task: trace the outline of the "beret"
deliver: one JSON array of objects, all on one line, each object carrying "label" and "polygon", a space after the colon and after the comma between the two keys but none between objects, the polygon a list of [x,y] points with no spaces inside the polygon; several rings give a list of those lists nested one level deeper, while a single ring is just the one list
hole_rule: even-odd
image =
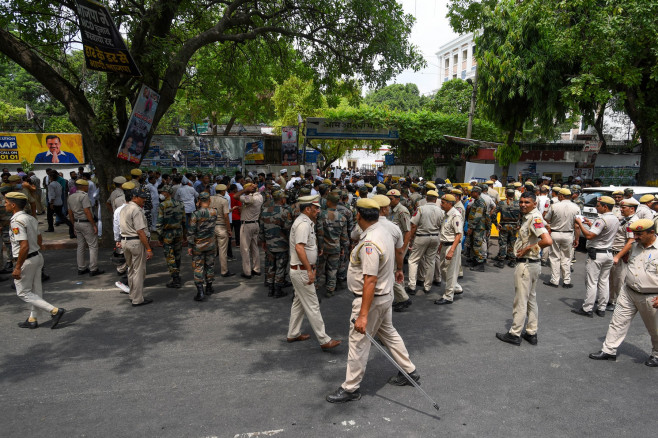
[{"label": "beret", "polygon": [[369,188],[367,189],[372,189],[373,187],[371,184],[367,183],[366,182],[365,187]]},{"label": "beret", "polygon": [[380,183],[376,186],[379,190],[380,188],[384,190],[386,189],[386,186],[382,183]]},{"label": "beret", "polygon": [[122,176],[118,176],[114,178],[113,181],[115,184],[119,184],[120,185],[126,182],[126,178]]},{"label": "beret", "polygon": [[88,181],[87,181],[83,179],[79,179],[75,181],[75,184],[81,186],[87,186],[89,185]]},{"label": "beret", "polygon": [[10,192],[5,195],[5,198],[10,199],[21,199],[26,200],[28,199],[26,195],[24,193],[18,192]]},{"label": "beret", "polygon": [[624,199],[620,201],[620,205],[629,206],[637,206],[641,204],[634,198],[627,198],[629,199]]},{"label": "beret", "polygon": [[435,184],[431,182],[427,182],[425,186],[430,189],[434,190],[436,189],[436,185]]},{"label": "beret", "polygon": [[357,207],[362,208],[371,209],[375,209],[379,210],[380,208],[379,204],[374,200],[373,199],[365,198],[361,198],[357,201],[356,205]]},{"label": "beret", "polygon": [[481,187],[480,187],[476,185],[471,188],[471,192],[482,192],[482,191]]},{"label": "beret", "polygon": [[140,169],[136,168],[130,171],[131,175],[136,176],[140,176],[142,175],[142,171]]},{"label": "beret", "polygon": [[400,197],[401,195],[400,191],[395,189],[392,189],[387,192],[388,197],[389,196],[391,196]]},{"label": "beret", "polygon": [[603,196],[599,198],[598,201],[604,204],[613,205],[615,205],[615,203],[614,199],[608,196]]},{"label": "beret", "polygon": [[373,200],[378,204],[380,208],[382,207],[386,207],[390,205],[390,200],[387,196],[379,194],[374,196],[373,196],[372,200]]},{"label": "beret", "polygon": [[447,194],[442,197],[443,200],[451,202],[456,202],[456,198],[451,194]]},{"label": "beret", "polygon": [[652,220],[648,219],[641,219],[632,223],[629,227],[631,231],[645,231],[654,228],[655,224]]},{"label": "beret", "polygon": [[429,190],[428,192],[427,190],[426,196],[434,197],[438,198],[439,197],[438,193],[434,190]]},{"label": "beret", "polygon": [[655,198],[655,196],[651,194],[644,194],[639,200],[640,203],[645,203],[653,201]]}]

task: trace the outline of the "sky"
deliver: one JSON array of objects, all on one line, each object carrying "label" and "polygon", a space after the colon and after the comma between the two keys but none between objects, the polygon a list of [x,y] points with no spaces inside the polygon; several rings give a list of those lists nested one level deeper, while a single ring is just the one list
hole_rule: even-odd
[{"label": "sky", "polygon": [[410,70],[405,70],[389,83],[415,83],[422,94],[430,93],[438,88],[439,69],[437,65],[437,59],[435,54],[440,46],[459,36],[452,30],[446,17],[448,0],[396,0],[403,5],[405,13],[413,15],[416,19],[411,35],[410,41],[417,46],[427,62],[427,67],[417,72]]}]

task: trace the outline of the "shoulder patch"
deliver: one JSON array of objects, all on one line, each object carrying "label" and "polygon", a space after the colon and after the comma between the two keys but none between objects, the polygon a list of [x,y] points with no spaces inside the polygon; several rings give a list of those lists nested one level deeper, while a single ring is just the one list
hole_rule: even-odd
[{"label": "shoulder patch", "polygon": [[595,224],[595,227],[600,227],[601,225],[601,223],[597,221]]},{"label": "shoulder patch", "polygon": [[19,230],[20,231],[18,227],[14,227],[16,228],[12,228],[13,233],[15,234],[19,234]]}]

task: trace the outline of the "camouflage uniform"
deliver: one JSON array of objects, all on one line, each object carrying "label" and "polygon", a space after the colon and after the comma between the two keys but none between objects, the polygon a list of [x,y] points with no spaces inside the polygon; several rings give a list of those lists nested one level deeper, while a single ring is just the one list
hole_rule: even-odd
[{"label": "camouflage uniform", "polygon": [[159,204],[156,228],[160,241],[163,245],[165,258],[170,275],[173,279],[172,283],[167,283],[168,287],[175,287],[174,283],[180,283],[180,272],[183,232],[186,220],[184,205],[182,202],[170,198]]},{"label": "camouflage uniform", "polygon": [[[354,218],[351,210],[342,203],[340,203],[336,206],[338,211],[345,216],[346,220],[347,232],[348,240],[355,226]],[[341,282],[346,281],[347,277],[347,271],[349,263],[349,251],[344,251],[341,257],[337,274],[337,280]],[[349,241],[348,243],[348,250],[349,248]]]},{"label": "camouflage uniform", "polygon": [[205,282],[210,285],[214,279],[214,260],[216,249],[216,240],[214,236],[214,231],[217,218],[217,210],[213,208],[202,208],[192,213],[188,229],[188,243],[193,253],[194,282],[198,285]]},{"label": "camouflage uniform", "polygon": [[516,236],[519,229],[520,211],[519,202],[509,198],[499,202],[494,210],[493,217],[497,217],[497,214],[500,213],[499,236],[498,240],[499,244],[499,252],[496,259],[502,262],[506,258],[511,261],[515,261],[516,257],[514,251],[514,247],[516,240]]},{"label": "camouflage uniform", "polygon": [[[265,265],[266,277],[266,283],[269,288],[269,292],[268,296],[274,296],[278,297],[287,295],[281,291],[285,281],[285,277],[289,259],[289,244],[288,239],[290,228],[293,222],[290,207],[278,204],[272,204],[262,210],[259,220],[259,241],[265,243],[266,267]],[[281,199],[277,192],[275,199]]]},{"label": "camouflage uniform", "polygon": [[318,280],[322,277],[325,279],[326,295],[331,296],[335,293],[337,273],[340,262],[341,251],[345,254],[348,250],[349,240],[347,232],[347,217],[336,208],[327,208],[326,210],[322,210],[318,218],[317,225],[318,246],[322,253],[318,260],[317,274]]},{"label": "camouflage uniform", "polygon": [[480,197],[469,205],[468,220],[468,227],[473,233],[469,236],[471,255],[475,262],[479,264],[484,264],[486,260],[486,242],[485,235],[487,219],[486,204]]}]

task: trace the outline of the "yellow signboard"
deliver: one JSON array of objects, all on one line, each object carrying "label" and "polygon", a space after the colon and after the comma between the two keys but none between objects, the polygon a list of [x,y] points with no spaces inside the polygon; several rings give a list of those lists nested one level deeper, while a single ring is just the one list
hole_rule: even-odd
[{"label": "yellow signboard", "polygon": [[77,134],[33,133],[8,133],[0,132],[0,163],[19,163],[25,158],[29,163],[42,164],[71,164],[84,163],[82,136]]}]

